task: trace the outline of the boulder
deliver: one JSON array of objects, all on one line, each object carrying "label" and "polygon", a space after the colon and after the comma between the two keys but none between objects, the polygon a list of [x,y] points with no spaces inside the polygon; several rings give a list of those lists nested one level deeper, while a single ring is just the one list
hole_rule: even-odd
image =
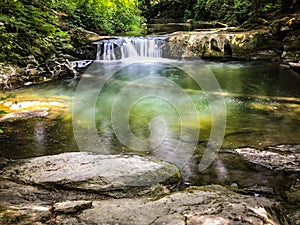
[{"label": "boulder", "polygon": [[283,39],[283,46],[285,51],[293,51],[300,50],[300,30],[295,31],[291,32]]},{"label": "boulder", "polygon": [[270,147],[265,150],[260,150],[252,148],[240,148],[231,150],[229,151],[239,155],[243,158],[248,161],[268,168],[274,170],[283,171],[296,172],[300,172],[300,146],[298,145],[295,146],[291,145],[279,145],[281,146]]},{"label": "boulder", "polygon": [[[276,60],[280,59],[282,46],[279,41],[275,40],[270,41],[271,35],[268,30],[239,31],[235,31],[220,29],[215,29],[213,30],[209,30],[198,32],[178,32],[171,34],[168,38],[168,40],[172,54],[187,56],[193,54],[203,58],[226,58],[249,59],[271,59]],[[176,52],[172,50],[176,48]]]},{"label": "boulder", "polygon": [[198,32],[177,32],[173,33],[168,36],[168,41],[170,45],[171,55],[186,57],[190,57],[192,55],[202,58],[224,58],[247,59],[279,60],[283,59],[286,61],[299,61],[300,43],[300,29],[282,31],[278,28],[273,31],[273,27],[265,27],[265,28],[254,30],[233,30],[228,28],[210,29],[202,30]]},{"label": "boulder", "polygon": [[87,44],[97,41],[109,38],[108,36],[101,36],[98,34],[94,32],[82,29],[83,28],[74,28],[70,30],[71,39],[74,46],[76,47]]},{"label": "boulder", "polygon": [[128,224],[132,225],[163,224],[177,225],[210,224],[230,225],[241,224],[267,224],[271,225],[280,224],[278,219],[273,210],[275,205],[274,201],[262,197],[246,196],[237,194],[219,186],[208,186],[200,188],[192,187],[181,192],[174,193],[168,196],[156,200],[143,198],[133,199],[113,199],[93,202],[93,208],[85,210],[78,216],[82,224]]},{"label": "boulder", "polygon": [[25,183],[65,189],[73,189],[85,191],[91,191],[105,194],[113,196],[124,196],[133,194],[141,191],[141,189],[155,185],[159,183],[172,184],[180,181],[181,177],[178,168],[171,164],[161,161],[149,159],[134,155],[103,155],[86,152],[73,152],[49,156],[45,156],[28,159],[18,160],[13,164],[4,168],[2,173],[2,177]]}]

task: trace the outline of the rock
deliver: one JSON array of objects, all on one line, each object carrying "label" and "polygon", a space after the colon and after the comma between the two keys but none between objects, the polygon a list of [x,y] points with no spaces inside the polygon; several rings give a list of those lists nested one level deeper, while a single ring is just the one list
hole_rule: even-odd
[{"label": "rock", "polygon": [[293,27],[283,31],[282,27],[289,23],[294,24],[287,18],[283,21],[277,21],[276,27],[268,26],[261,29],[253,30],[234,30],[231,28],[207,29],[197,30],[197,32],[176,32],[169,35],[168,40],[170,44],[171,53],[176,56],[181,55],[186,56],[190,56],[191,52],[201,58],[230,58],[230,57],[238,59],[256,59],[279,60],[283,59],[286,61],[299,61],[300,57],[299,53],[300,49],[300,32],[299,27],[293,25]]},{"label": "rock", "polygon": [[6,224],[27,225],[38,225],[45,224],[45,222],[50,220],[51,216],[51,214],[48,208],[49,207],[45,207],[31,204],[31,205],[14,206],[10,206],[0,205],[1,209],[0,216],[0,223],[6,225]]},{"label": "rock", "polygon": [[[271,35],[268,30],[240,31],[233,31],[221,29],[216,29],[212,30],[208,30],[199,32],[177,32],[172,34],[167,38],[171,46],[170,49],[175,48],[171,45],[179,46],[186,51],[192,52],[198,56],[204,58],[218,58],[231,57],[241,59],[249,59],[253,58],[262,59],[271,59],[278,60],[281,54],[278,49],[281,49],[280,45],[270,45],[269,42]],[[177,50],[174,54],[180,54]],[[275,39],[273,42],[279,43]],[[182,55],[190,55],[185,53]]]},{"label": "rock", "polygon": [[55,203],[53,206],[53,210],[54,212],[63,213],[76,213],[85,209],[91,208],[92,206],[92,201],[86,201],[80,200],[82,201],[68,201]]},{"label": "rock", "polygon": [[267,224],[271,225],[279,224],[279,219],[273,213],[274,202],[265,198],[239,195],[224,188],[215,186],[209,186],[200,188],[193,187],[181,192],[174,193],[168,196],[156,200],[144,198],[132,199],[113,199],[93,202],[93,208],[84,211],[77,216],[83,224],[128,224],[132,225],[163,224],[176,224],[181,225],[190,224],[220,224],[224,225],[247,224]]},{"label": "rock", "polygon": [[29,65],[36,66],[40,63],[35,59],[36,58],[32,55],[30,55],[26,57],[22,57],[19,61],[19,62],[22,66],[26,66],[25,67]]},{"label": "rock", "polygon": [[299,73],[300,73],[300,62],[298,63],[294,63],[290,62],[289,64],[292,69]]},{"label": "rock", "polygon": [[105,36],[100,36],[99,34],[89,31],[85,30],[81,28],[74,28],[70,30],[70,31],[72,42],[74,45],[76,47],[84,45],[97,41],[109,38],[111,37]]},{"label": "rock", "polygon": [[296,225],[300,225],[300,209],[299,211],[300,203],[300,179],[298,179],[291,187],[286,193],[287,201],[286,209],[287,213],[286,216],[291,224]]},{"label": "rock", "polygon": [[250,58],[256,60],[262,59],[266,59],[279,60],[280,59],[280,55],[278,51],[270,50],[260,50],[262,51],[258,51],[252,54],[253,56]]},{"label": "rock", "polygon": [[300,50],[300,30],[296,30],[298,31],[291,32],[284,38],[283,42],[283,46],[285,51],[289,51]]},{"label": "rock", "polygon": [[290,189],[286,194],[287,194],[288,203],[292,204],[290,205],[299,206],[300,204],[300,178]]},{"label": "rock", "polygon": [[[300,154],[298,151],[292,154],[286,154],[283,152],[262,151],[257,149],[251,148],[238,148],[240,149],[236,149],[230,150],[230,152],[235,153],[239,155],[246,160],[251,162],[274,170],[285,171],[296,172],[300,172]],[[286,145],[286,152],[288,152],[290,147]]]},{"label": "rock", "polygon": [[287,51],[289,52],[284,51],[281,57],[284,61],[289,62],[293,62],[297,61],[295,62],[299,61],[300,57],[300,51]]},{"label": "rock", "polygon": [[85,152],[75,152],[56,155],[39,157],[35,158],[19,160],[16,163],[4,168],[2,176],[8,179],[12,179],[29,184],[35,184],[58,188],[77,189],[87,191],[92,191],[113,196],[122,196],[131,195],[147,187],[161,183],[171,184],[179,181],[181,177],[177,167],[168,163],[156,160],[152,160],[133,155],[103,155]]},{"label": "rock", "polygon": [[23,120],[32,118],[37,117],[44,117],[48,115],[48,108],[43,108],[45,109],[31,110],[25,110],[21,112],[17,112],[9,113],[4,115],[0,118],[0,122],[8,121],[10,122],[18,120]]}]

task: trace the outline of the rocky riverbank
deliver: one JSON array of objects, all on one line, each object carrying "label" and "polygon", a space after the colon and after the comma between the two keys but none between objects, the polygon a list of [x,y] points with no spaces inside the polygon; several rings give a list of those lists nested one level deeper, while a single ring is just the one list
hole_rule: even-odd
[{"label": "rocky riverbank", "polygon": [[96,57],[96,49],[97,47],[93,42],[108,38],[107,36],[101,36],[93,32],[78,28],[70,29],[70,37],[72,41],[73,48],[64,50],[56,50],[47,60],[39,61],[32,55],[25,57],[19,59],[18,64],[10,64],[8,63],[0,64],[0,90],[8,90],[30,85],[43,83],[48,81],[60,79],[69,81],[75,79],[77,79],[82,71],[82,68],[72,61],[89,60],[94,60]]},{"label": "rocky riverbank", "polygon": [[255,60],[259,59],[289,62],[298,62],[300,58],[300,14],[291,14],[273,21],[263,23],[262,26],[251,30],[243,28],[230,28],[230,27],[210,29],[198,29],[197,31],[189,32],[176,32],[169,35],[168,40],[169,41],[172,55],[183,55],[183,57],[189,57],[195,55],[202,58],[242,59]]},{"label": "rocky riverbank", "polygon": [[[165,56],[169,57],[180,56],[184,57],[197,56],[202,58],[215,59],[235,59],[239,60],[244,59],[251,60],[255,60],[259,59],[298,63],[300,59],[300,14],[285,15],[273,21],[264,21],[261,27],[250,29],[246,29],[243,27],[229,27],[197,29],[194,31],[181,31],[170,34],[167,39],[168,43]],[[115,37],[101,36],[92,32],[81,29],[74,29],[69,31],[74,48],[56,52],[48,59],[42,63],[37,61],[33,55],[20,59],[19,65],[25,66],[0,65],[0,90],[12,89],[27,85],[35,84],[55,79],[76,79],[81,71],[69,62],[79,60],[92,60],[96,59],[97,47],[94,42],[105,39],[110,39]]]},{"label": "rocky riverbank", "polygon": [[135,155],[102,155],[94,153],[80,152],[73,152],[27,159],[13,160],[1,158],[0,189],[0,218],[1,224],[130,224],[209,224],[268,224],[272,225],[285,224],[300,224],[298,207],[300,197],[299,192],[299,173],[300,157],[299,146],[273,146],[266,151],[244,149],[228,150],[230,154],[242,155],[246,161],[269,168],[295,174],[295,178],[288,190],[284,198],[280,197],[270,198],[240,189],[235,185],[227,186],[212,185],[193,187],[188,187],[182,183],[180,172],[174,165],[151,158],[146,158]]}]

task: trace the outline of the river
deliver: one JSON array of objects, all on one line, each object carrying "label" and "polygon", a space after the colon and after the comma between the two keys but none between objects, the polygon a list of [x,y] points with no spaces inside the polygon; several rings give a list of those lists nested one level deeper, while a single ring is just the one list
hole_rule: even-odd
[{"label": "river", "polygon": [[[90,151],[106,154],[125,153],[151,156],[174,163],[182,169],[185,182],[199,185],[223,181],[228,174],[228,165],[237,164],[232,169],[240,172],[232,176],[231,182],[242,184],[245,180],[237,181],[237,177],[253,176],[250,183],[263,183],[270,171],[243,162],[234,156],[229,160],[221,154],[218,160],[214,162],[217,172],[198,173],[197,169],[202,157],[206,157],[205,152],[212,145],[216,152],[241,147],[251,147],[263,150],[267,147],[283,144],[299,144],[300,136],[300,76],[278,63],[262,61],[204,61],[200,59],[186,60],[164,59],[152,51],[154,58],[136,57],[118,61],[118,56],[106,56],[94,61],[83,74],[81,79],[70,83],[62,81],[54,81],[1,94],[2,103],[9,102],[15,103],[25,101],[57,102],[64,106],[59,110],[50,108],[50,116],[33,118],[26,120],[5,121],[0,123],[0,128],[4,131],[0,136],[0,152],[2,156],[15,159],[74,151]],[[275,181],[271,180],[273,186],[283,182],[287,177],[277,177]],[[10,113],[3,106],[0,110],[1,114]],[[119,54],[130,54],[121,49]],[[141,48],[139,52],[146,52]]]}]

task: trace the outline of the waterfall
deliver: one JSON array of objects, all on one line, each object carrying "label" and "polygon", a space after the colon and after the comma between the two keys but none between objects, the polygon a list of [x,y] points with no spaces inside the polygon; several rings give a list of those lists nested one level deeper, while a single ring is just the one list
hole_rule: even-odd
[{"label": "waterfall", "polygon": [[97,42],[97,53],[96,60],[104,60],[108,61],[117,60],[122,60],[128,58],[135,58],[139,57],[144,58],[162,58],[162,54],[165,43],[165,37],[120,37],[122,38],[114,39],[104,40]]}]

